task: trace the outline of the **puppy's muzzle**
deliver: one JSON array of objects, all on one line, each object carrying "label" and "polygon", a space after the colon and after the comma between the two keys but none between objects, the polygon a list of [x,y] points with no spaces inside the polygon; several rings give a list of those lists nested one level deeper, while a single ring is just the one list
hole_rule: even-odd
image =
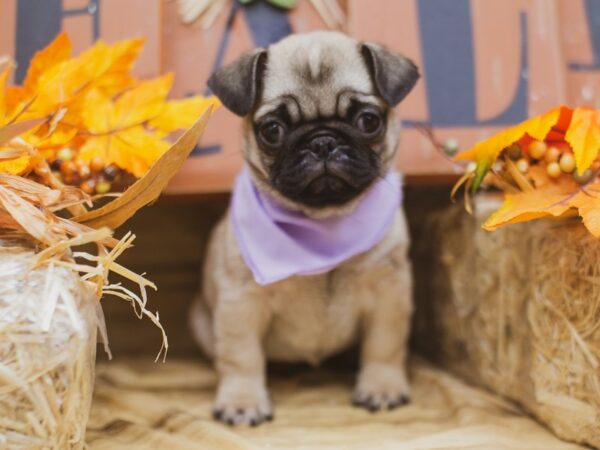
[{"label": "puppy's muzzle", "polygon": [[320,173],[328,172],[334,174],[341,171],[339,165],[347,162],[349,158],[343,148],[345,144],[338,138],[332,134],[326,133],[320,133],[311,137],[306,144],[306,148],[314,160],[321,168]]},{"label": "puppy's muzzle", "polygon": [[324,162],[328,167],[337,163],[342,163],[348,161],[348,156],[341,147],[343,145],[338,138],[331,134],[318,134],[311,138],[307,145],[308,149],[316,160]]},{"label": "puppy's muzzle", "polygon": [[333,156],[332,154],[336,151],[338,144],[338,140],[334,136],[327,134],[316,134],[308,143],[308,148],[311,153],[318,159],[323,161],[327,161]]},{"label": "puppy's muzzle", "polygon": [[279,161],[280,165],[276,167],[273,184],[282,194],[304,204],[316,207],[340,205],[355,197],[369,185],[377,175],[377,161],[373,161],[371,150],[358,139],[353,140],[351,133],[322,126],[312,130],[305,130],[312,124],[303,129],[299,129],[290,140],[286,153]]}]

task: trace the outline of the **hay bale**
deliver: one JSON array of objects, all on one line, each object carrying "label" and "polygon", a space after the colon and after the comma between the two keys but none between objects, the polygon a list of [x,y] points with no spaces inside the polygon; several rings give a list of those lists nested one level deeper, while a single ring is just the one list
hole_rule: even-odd
[{"label": "hay bale", "polygon": [[416,332],[417,342],[427,341],[421,347],[438,362],[469,381],[482,385],[519,403],[562,438],[600,447],[600,264],[600,242],[593,238],[576,220],[540,221],[510,226],[493,233],[482,230],[481,224],[498,205],[497,200],[484,197],[477,200],[475,217],[469,216],[456,206],[431,219],[429,226],[434,246],[430,248],[433,280],[429,298],[419,300],[428,304],[417,313]]},{"label": "hay bale", "polygon": [[95,357],[97,320],[96,311],[97,300],[94,292],[84,284],[78,274],[69,269],[50,263],[32,270],[36,255],[31,249],[20,247],[2,247],[0,242],[0,450],[84,449],[85,432],[92,396]]}]

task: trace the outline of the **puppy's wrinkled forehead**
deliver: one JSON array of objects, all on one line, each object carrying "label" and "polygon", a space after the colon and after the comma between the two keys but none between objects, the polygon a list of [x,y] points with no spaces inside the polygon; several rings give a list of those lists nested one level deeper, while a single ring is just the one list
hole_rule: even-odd
[{"label": "puppy's wrinkled forehead", "polygon": [[261,105],[254,114],[256,120],[284,106],[293,122],[312,120],[318,117],[323,118],[337,116],[344,117],[353,99],[377,104],[381,103],[374,93],[374,88],[365,62],[360,53],[358,42],[342,34],[327,32],[318,32],[304,35],[293,35],[270,47],[268,51],[268,60],[264,77],[264,89],[262,93]]}]

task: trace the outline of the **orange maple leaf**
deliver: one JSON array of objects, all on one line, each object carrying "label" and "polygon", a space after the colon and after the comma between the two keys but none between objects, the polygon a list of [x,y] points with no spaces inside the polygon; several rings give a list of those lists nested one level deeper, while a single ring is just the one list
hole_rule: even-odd
[{"label": "orange maple leaf", "polygon": [[[76,158],[89,162],[95,156],[101,156],[105,164],[114,164],[138,177],[143,176],[149,168],[171,145],[163,138],[173,130],[190,127],[209,106],[219,104],[215,98],[194,97],[182,100],[166,101],[174,78],[170,74],[151,80],[141,82],[130,72],[143,46],[144,39],[130,39],[110,45],[100,41],[76,57],[71,57],[72,45],[66,33],[61,33],[45,48],[37,52],[32,59],[22,86],[6,86],[9,72],[3,64],[0,68],[0,172],[21,173],[31,169],[28,158],[20,149],[34,150],[36,161],[45,158],[52,161],[60,149],[69,147]],[[9,142],[18,135],[23,145],[8,147]]]},{"label": "orange maple leaf", "polygon": [[35,53],[30,63],[22,86],[13,86],[8,89],[7,96],[7,100],[8,108],[12,111],[19,117],[28,118],[45,116],[46,112],[40,111],[36,114],[32,105],[41,89],[40,85],[40,81],[49,70],[62,63],[66,63],[71,56],[72,50],[72,43],[66,33],[60,33],[47,47]]},{"label": "orange maple leaf", "polygon": [[9,67],[0,73],[0,172],[8,173],[18,175],[25,173],[30,167],[30,155],[22,149],[11,146],[10,141],[22,133],[40,124],[42,122],[34,119],[15,123],[12,123],[8,111],[6,99],[6,84],[10,71]]},{"label": "orange maple leaf", "polygon": [[101,41],[75,58],[69,58],[72,44],[66,35],[61,34],[45,49],[37,53],[34,58],[23,87],[12,88],[10,95],[12,104],[20,103],[25,106],[22,113],[24,118],[48,116],[63,107],[70,108],[70,102],[79,98],[86,89],[97,88],[111,95],[115,95],[130,87],[135,83],[135,79],[129,72],[143,45],[143,39],[126,40],[113,45],[108,45]]},{"label": "orange maple leaf", "polygon": [[[577,183],[574,177],[565,175],[555,179],[548,176],[547,169],[537,165],[528,169],[528,175],[534,184],[528,184],[523,192],[513,193],[514,186],[506,184],[505,200],[501,207],[488,218],[483,227],[488,230],[494,230],[504,225],[531,220],[543,217],[557,217],[575,212],[581,216],[583,223],[594,236],[600,237],[600,182],[596,181],[598,174],[588,170],[597,159],[600,149],[600,111],[588,108],[570,108],[562,106],[506,130],[478,144],[467,152],[460,154],[456,159],[463,160],[475,160],[478,166],[471,178],[475,180],[473,186],[476,190],[491,166],[505,149],[518,142],[522,148],[533,139],[551,142],[556,145],[568,145],[574,154],[577,173],[581,176],[586,169],[591,174]],[[505,163],[510,171],[523,178],[514,167],[514,163],[507,159]],[[466,174],[460,182],[470,177]]]},{"label": "orange maple leaf", "polygon": [[565,213],[571,207],[565,198],[569,194],[568,190],[558,188],[554,186],[549,186],[544,189],[539,189],[513,194],[505,194],[503,205],[489,217],[484,224],[483,228],[491,231],[508,224],[522,222],[548,216],[552,216],[557,217]]},{"label": "orange maple leaf", "polygon": [[87,131],[84,132],[85,142],[80,149],[79,157],[88,163],[94,156],[100,156],[108,164],[114,164],[129,171],[138,177],[142,176],[149,168],[169,147],[168,142],[161,140],[159,136],[146,129],[145,122],[159,115],[172,80],[170,76],[144,83],[125,93],[114,102],[97,90],[90,91],[86,99],[91,106],[85,109],[82,115],[83,123]]},{"label": "orange maple leaf", "polygon": [[9,69],[5,69],[4,71],[0,72],[0,127],[6,125],[7,121],[6,90],[6,83],[10,72]]},{"label": "orange maple leaf", "polygon": [[545,217],[559,217],[574,211],[581,217],[584,225],[593,236],[600,237],[600,183],[594,183],[585,187],[573,190],[557,189],[551,186],[547,188],[514,194],[506,194],[502,206],[487,219],[483,226],[485,230],[493,231],[504,225],[532,220]]},{"label": "orange maple leaf", "polygon": [[473,186],[473,192],[478,189],[486,173],[497,159],[503,149],[520,140],[525,136],[540,140],[544,140],[553,127],[564,121],[566,117],[570,117],[570,109],[564,106],[560,106],[540,116],[534,117],[501,132],[486,140],[479,142],[471,149],[456,156],[455,160],[473,160],[477,162],[477,166]]},{"label": "orange maple leaf", "polygon": [[588,188],[585,192],[580,192],[574,197],[569,202],[572,207],[577,208],[585,226],[595,237],[600,237],[600,184],[596,183]]},{"label": "orange maple leaf", "polygon": [[123,41],[110,45],[102,41],[97,41],[94,46],[84,52],[75,59],[82,67],[81,75],[87,82],[86,87],[98,89],[106,95],[110,97],[114,96],[135,85],[137,80],[130,72],[144,45],[144,39],[140,38],[136,38]]},{"label": "orange maple leaf", "polygon": [[56,64],[66,61],[71,57],[72,51],[72,44],[67,34],[64,32],[58,35],[47,47],[35,53],[29,65],[23,84],[22,88],[28,92],[33,93],[37,90],[39,80],[41,75]]},{"label": "orange maple leaf", "polygon": [[178,129],[185,129],[190,127],[204,111],[210,107],[216,107],[220,105],[219,101],[215,96],[207,97],[201,97],[197,96],[180,100],[174,100],[166,102],[159,115],[149,121],[148,125],[160,133],[164,135],[168,134]]},{"label": "orange maple leaf", "polygon": [[583,173],[597,158],[600,147],[600,111],[588,108],[576,108],[573,113],[571,121],[565,136],[565,140],[570,144],[574,154],[578,173]]}]

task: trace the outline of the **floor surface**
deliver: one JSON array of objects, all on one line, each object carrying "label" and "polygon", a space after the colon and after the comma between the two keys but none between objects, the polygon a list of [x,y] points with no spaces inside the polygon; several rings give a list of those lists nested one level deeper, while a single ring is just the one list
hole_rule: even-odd
[{"label": "floor surface", "polygon": [[89,450],[130,450],[153,449],[175,450],[222,449],[390,449],[413,450],[475,449],[488,450],[572,450],[585,448],[561,441],[532,419],[524,415],[512,405],[484,391],[466,385],[455,378],[421,360],[412,363],[413,403],[400,409],[373,414],[350,406],[353,373],[328,369],[301,370],[291,375],[280,374],[271,376],[269,382],[275,406],[275,421],[256,428],[232,428],[214,422],[210,417],[210,406],[217,378],[209,365],[197,360],[171,360],[164,364],[146,362],[106,363],[98,364],[95,396],[87,436]]}]

